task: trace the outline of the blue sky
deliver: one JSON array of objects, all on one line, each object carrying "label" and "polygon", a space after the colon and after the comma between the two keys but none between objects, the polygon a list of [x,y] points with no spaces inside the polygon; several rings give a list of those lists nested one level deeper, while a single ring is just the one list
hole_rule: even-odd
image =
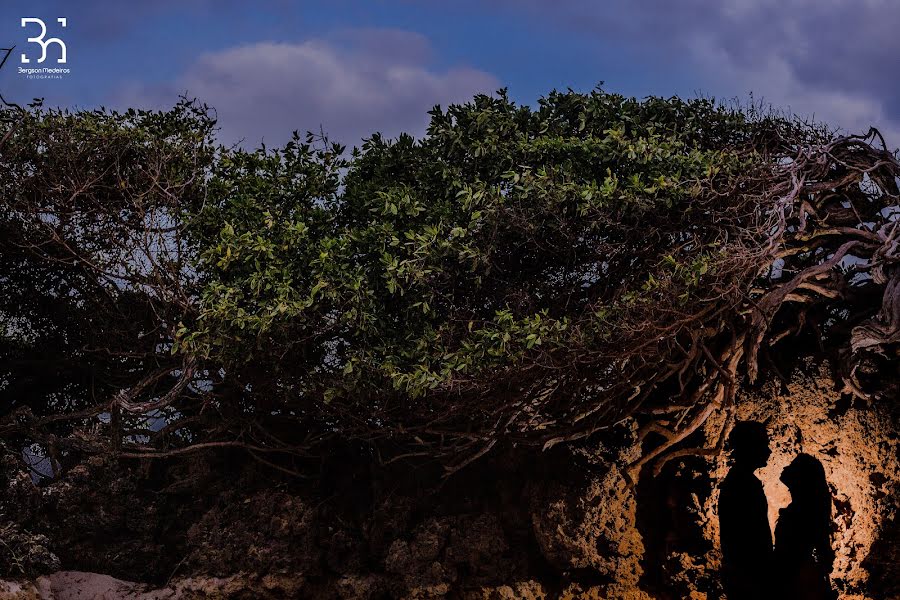
[{"label": "blue sky", "polygon": [[[69,107],[132,106],[161,108],[172,105],[183,92],[217,107],[223,141],[283,143],[293,130],[324,129],[332,138],[352,145],[375,130],[393,136],[402,131],[422,133],[430,106],[464,101],[476,93],[507,87],[515,100],[530,104],[552,88],[587,91],[603,80],[606,89],[640,97],[647,95],[709,96],[761,100],[856,131],[873,124],[884,130],[893,146],[900,145],[900,6],[896,0],[557,0],[502,0],[438,2],[427,0],[236,1],[232,0],[4,0],[0,12],[0,47],[18,46],[0,76],[0,93],[19,102],[42,96],[48,105]],[[22,17],[41,17],[48,25],[48,37],[59,36],[66,42],[71,73],[59,80],[29,80],[16,72],[22,50],[34,55],[40,48],[25,40],[38,32],[20,27]],[[52,46],[45,66],[55,66],[56,49]],[[59,28],[56,17],[67,17],[67,28]]]}]

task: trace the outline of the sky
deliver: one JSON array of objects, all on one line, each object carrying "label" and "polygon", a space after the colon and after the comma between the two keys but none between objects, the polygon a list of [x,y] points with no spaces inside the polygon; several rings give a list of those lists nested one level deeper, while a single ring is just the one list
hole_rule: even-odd
[{"label": "sky", "polygon": [[[0,74],[0,94],[21,104],[42,96],[46,105],[73,108],[167,108],[185,94],[215,107],[223,143],[276,145],[287,141],[293,131],[325,131],[332,140],[353,146],[376,131],[393,138],[402,131],[421,136],[427,125],[427,111],[505,87],[516,102],[531,104],[554,88],[588,92],[602,82],[605,90],[636,96],[701,96],[769,104],[858,134],[873,125],[882,130],[892,148],[900,145],[900,0],[456,0],[441,2],[429,0],[253,0],[3,0],[0,6],[0,47],[17,46]],[[49,44],[45,63],[37,64],[42,48],[26,39],[40,34],[37,23],[21,26],[21,18],[41,18],[47,26],[46,40],[56,36],[67,45],[66,64],[57,64],[59,45]],[[71,72],[54,79],[28,79],[18,68],[65,67]],[[31,63],[20,63],[23,51]]]}]

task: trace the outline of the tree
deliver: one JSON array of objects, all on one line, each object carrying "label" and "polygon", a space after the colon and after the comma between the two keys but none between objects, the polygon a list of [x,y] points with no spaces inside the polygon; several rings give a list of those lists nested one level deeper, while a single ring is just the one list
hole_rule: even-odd
[{"label": "tree", "polygon": [[[414,456],[440,460],[451,473],[503,442],[546,447],[587,437],[632,416],[662,440],[632,467],[634,477],[645,463],[688,453],[717,452],[678,445],[716,410],[730,413],[738,386],[759,378],[759,355],[788,337],[814,331],[840,352],[846,390],[871,401],[880,393],[859,376],[863,369],[896,368],[900,322],[900,276],[897,264],[899,164],[876,131],[843,138],[820,126],[700,99],[630,99],[598,89],[589,94],[552,92],[534,109],[513,104],[504,91],[433,112],[426,137],[371,138],[349,154],[322,136],[298,137],[277,150],[212,147],[212,121],[203,107],[187,102],[166,113],[25,111],[4,142],[0,178],[3,276],[20,294],[53,298],[34,316],[21,300],[0,306],[7,328],[8,357],[49,345],[85,372],[104,372],[100,395],[85,383],[63,403],[43,392],[27,402],[33,418],[14,410],[0,430],[35,439],[51,423],[67,422],[66,443],[94,448],[110,443],[124,456],[167,456],[222,446],[240,446],[271,466],[294,471],[290,457],[314,454],[331,440],[367,444],[384,461]],[[6,388],[24,385],[25,371],[4,357]],[[38,336],[22,335],[48,314],[63,315]],[[72,433],[106,412],[111,416],[89,437]]]}]

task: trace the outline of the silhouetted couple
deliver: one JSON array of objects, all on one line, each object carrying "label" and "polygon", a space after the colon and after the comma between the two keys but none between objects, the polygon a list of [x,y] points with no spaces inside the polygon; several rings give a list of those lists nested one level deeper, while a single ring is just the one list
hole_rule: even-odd
[{"label": "silhouetted couple", "polygon": [[728,600],[758,600],[774,598],[797,600],[836,599],[829,580],[834,556],[830,543],[831,513],[831,498],[821,463],[810,455],[801,454],[782,472],[781,481],[790,489],[792,503],[780,511],[776,526],[774,548],[768,518],[768,505],[762,483],[754,474],[755,470],[765,466],[771,453],[767,434],[763,424],[754,422],[740,422],[735,426],[729,439],[733,464],[720,489],[719,510],[721,545],[723,556],[723,583]]}]

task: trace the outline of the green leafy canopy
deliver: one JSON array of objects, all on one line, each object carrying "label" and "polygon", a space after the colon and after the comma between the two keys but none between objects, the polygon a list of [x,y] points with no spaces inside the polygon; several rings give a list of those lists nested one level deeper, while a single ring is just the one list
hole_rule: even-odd
[{"label": "green leafy canopy", "polygon": [[[330,436],[423,448],[426,454],[479,453],[501,438],[547,444],[582,437],[632,414],[646,404],[688,398],[701,417],[707,403],[728,406],[742,372],[755,379],[758,348],[785,336],[772,329],[812,308],[824,311],[819,322],[833,324],[849,289],[878,289],[878,297],[890,295],[892,207],[897,205],[897,160],[869,136],[838,138],[821,126],[703,99],[629,98],[597,89],[589,93],[551,92],[533,108],[515,104],[504,90],[432,112],[422,139],[373,135],[352,152],[322,136],[298,136],[279,149],[216,146],[213,120],[205,106],[185,101],[170,111],[78,112],[6,109],[0,178],[3,281],[43,306],[32,312],[22,294],[10,293],[0,307],[7,357],[21,351],[24,331],[82,374],[83,386],[44,406],[44,413],[74,411],[80,418],[122,408],[125,429],[152,410],[164,412],[170,425],[136,450],[154,452],[204,440],[237,440],[250,447],[307,448]],[[851,254],[867,268],[861,281],[840,265]],[[877,302],[855,313],[858,324],[877,317]],[[883,353],[891,332],[866,339]],[[101,400],[89,380],[104,372]],[[82,339],[77,348],[51,341]],[[6,379],[22,378],[10,367]]]}]

